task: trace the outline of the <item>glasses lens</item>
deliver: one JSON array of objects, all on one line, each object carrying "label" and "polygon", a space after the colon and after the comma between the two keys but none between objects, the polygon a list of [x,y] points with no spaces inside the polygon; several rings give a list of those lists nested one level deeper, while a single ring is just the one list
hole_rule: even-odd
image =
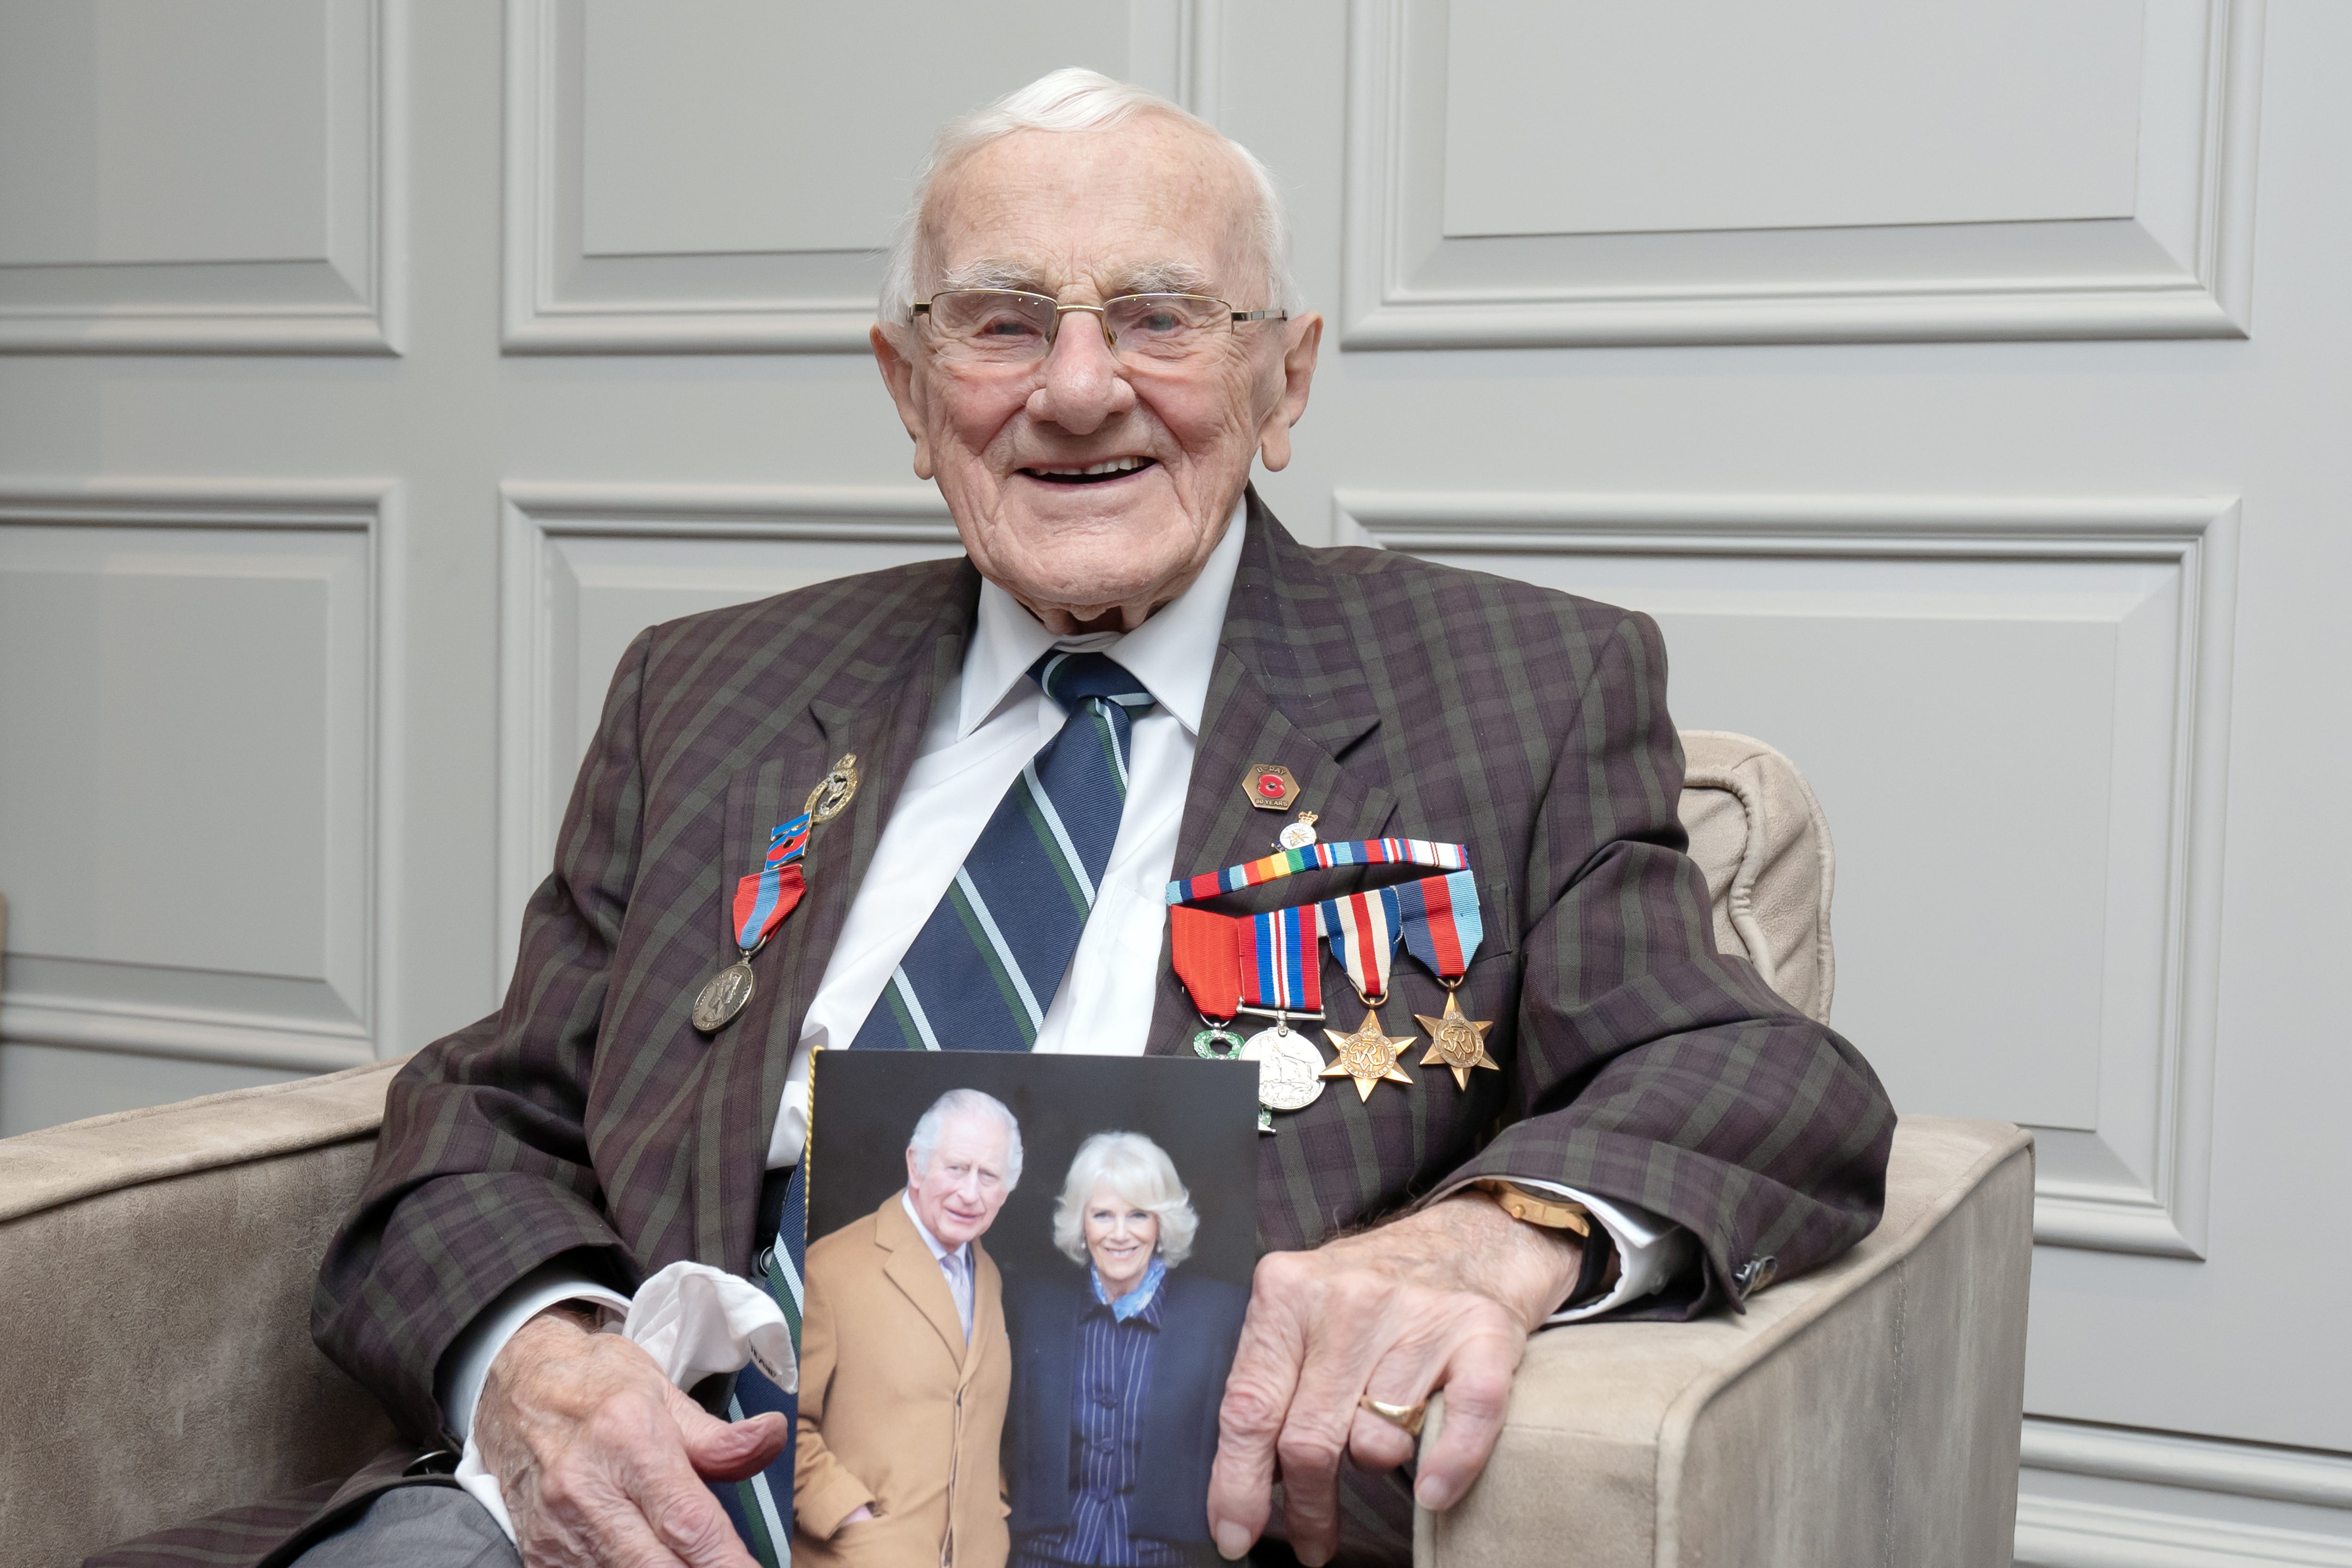
[{"label": "glasses lens", "polygon": [[1053,301],[1039,296],[1011,290],[965,289],[942,292],[931,300],[930,320],[944,346],[964,356],[994,362],[1016,363],[1043,357],[1050,342],[1055,312]]},{"label": "glasses lens", "polygon": [[1202,351],[1214,341],[1213,335],[1231,323],[1231,309],[1213,298],[1183,294],[1139,294],[1117,297],[1107,303],[1106,321],[1118,353],[1158,359],[1181,359]]}]

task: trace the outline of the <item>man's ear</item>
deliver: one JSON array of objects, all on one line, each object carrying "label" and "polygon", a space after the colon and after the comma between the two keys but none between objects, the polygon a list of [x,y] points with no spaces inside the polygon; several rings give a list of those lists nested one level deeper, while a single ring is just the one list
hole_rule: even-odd
[{"label": "man's ear", "polygon": [[1317,363],[1323,321],[1319,313],[1309,312],[1286,322],[1282,363],[1283,390],[1260,427],[1260,455],[1267,471],[1278,471],[1287,466],[1291,456],[1290,429],[1304,414]]},{"label": "man's ear", "polygon": [[917,1164],[916,1152],[911,1143],[905,1152],[908,1187],[912,1188],[917,1184],[919,1174]]},{"label": "man's ear", "polygon": [[869,340],[880,372],[903,423],[916,447],[912,468],[917,478],[927,480],[934,478],[926,425],[912,385],[916,368],[907,349],[912,345],[901,343],[894,330],[878,322],[870,330]]}]

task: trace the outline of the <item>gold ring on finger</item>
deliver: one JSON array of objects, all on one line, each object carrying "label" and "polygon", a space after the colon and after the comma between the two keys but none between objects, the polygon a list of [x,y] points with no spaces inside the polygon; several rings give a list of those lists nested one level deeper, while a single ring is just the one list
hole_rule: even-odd
[{"label": "gold ring on finger", "polygon": [[1374,1399],[1368,1394],[1360,1396],[1358,1403],[1360,1407],[1403,1430],[1407,1435],[1417,1438],[1422,1433],[1429,1402],[1425,1399],[1408,1405],[1393,1404]]}]

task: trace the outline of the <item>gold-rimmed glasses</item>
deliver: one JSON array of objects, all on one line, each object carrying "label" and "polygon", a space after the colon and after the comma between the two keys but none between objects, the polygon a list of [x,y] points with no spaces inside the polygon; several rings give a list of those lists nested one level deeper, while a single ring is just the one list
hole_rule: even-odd
[{"label": "gold-rimmed glasses", "polygon": [[1020,366],[1042,361],[1051,350],[1063,315],[1073,311],[1095,314],[1113,354],[1129,363],[1173,365],[1211,353],[1240,323],[1287,320],[1286,312],[1273,310],[1238,310],[1223,300],[1203,295],[1172,292],[1120,294],[1097,304],[1064,304],[1042,294],[1011,289],[963,289],[942,291],[912,307],[940,353],[977,364]]}]

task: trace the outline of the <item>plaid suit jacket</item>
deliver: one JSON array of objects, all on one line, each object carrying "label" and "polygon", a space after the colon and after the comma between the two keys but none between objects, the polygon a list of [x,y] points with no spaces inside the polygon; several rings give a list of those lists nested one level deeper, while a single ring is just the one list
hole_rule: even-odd
[{"label": "plaid suit jacket", "polygon": [[[1405,835],[1467,844],[1485,902],[1486,939],[1461,994],[1504,1071],[1475,1073],[1465,1091],[1441,1068],[1370,1096],[1328,1092],[1260,1142],[1258,1227],[1265,1248],[1301,1248],[1485,1174],[1549,1179],[1667,1215],[1699,1238],[1702,1268],[1645,1315],[1694,1316],[1841,1253],[1877,1223],[1894,1113],[1872,1070],[1850,1044],[1779,999],[1747,962],[1714,951],[1707,895],[1675,814],[1683,773],[1658,631],[1647,617],[1538,587],[1375,551],[1300,546],[1253,494],[1180,834],[1179,876],[1264,855],[1278,820],[1249,805],[1241,778],[1252,762],[1286,764],[1327,839]],[[371,1181],[324,1263],[313,1319],[317,1341],[421,1441],[448,1441],[433,1394],[436,1365],[462,1327],[533,1267],[563,1254],[624,1286],[677,1258],[748,1268],[767,1142],[794,1040],[942,684],[961,668],[980,580],[961,560],[891,568],[647,629],[624,656],[564,819],[554,868],[530,903],[516,973],[500,1011],[422,1051],[394,1082]],[[854,804],[813,840],[805,901],[756,960],[758,993],[731,1027],[705,1037],[688,1020],[698,988],[735,954],[727,911],[733,884],[835,758],[856,752],[865,780]],[[1410,1499],[1395,1478],[1353,1478],[1346,1519],[1350,1557],[1410,1555]],[[1164,955],[1149,1052],[1184,1051],[1197,1023]],[[1390,1016],[1442,1011],[1443,991],[1415,965],[1399,963]],[[1353,885],[1328,872],[1320,897]]]}]

